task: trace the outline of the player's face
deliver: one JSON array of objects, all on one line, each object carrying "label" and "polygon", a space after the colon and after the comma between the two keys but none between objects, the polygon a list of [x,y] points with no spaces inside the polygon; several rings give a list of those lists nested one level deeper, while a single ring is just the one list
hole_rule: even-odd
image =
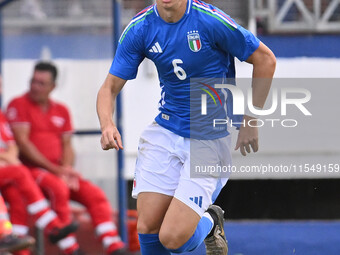
[{"label": "player's face", "polygon": [[30,86],[29,95],[32,100],[37,103],[44,103],[48,101],[49,95],[54,88],[55,86],[51,73],[47,71],[35,71],[31,80]]}]

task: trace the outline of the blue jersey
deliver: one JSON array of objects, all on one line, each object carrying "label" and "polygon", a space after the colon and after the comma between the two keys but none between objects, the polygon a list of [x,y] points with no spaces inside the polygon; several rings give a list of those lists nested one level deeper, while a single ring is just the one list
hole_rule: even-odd
[{"label": "blue jersey", "polygon": [[[228,94],[219,90],[214,90],[213,84],[208,79],[218,78],[222,83],[226,78],[235,78],[234,56],[244,62],[259,46],[259,41],[254,35],[237,24],[227,15],[218,8],[198,0],[188,0],[186,12],[182,18],[176,23],[167,23],[158,14],[157,5],[152,5],[136,15],[122,33],[114,60],[110,69],[110,73],[126,80],[134,79],[137,74],[138,67],[144,58],[148,58],[155,63],[158,73],[161,89],[161,98],[159,104],[160,113],[155,119],[158,124],[181,136],[205,139],[214,139],[228,135],[227,129],[217,131],[207,127],[203,128],[199,120],[193,120],[193,113],[190,101],[195,101],[198,110],[201,98],[190,100],[193,83],[200,92],[209,94],[207,101],[212,102],[215,106],[221,104],[219,108],[208,105],[210,119],[216,118],[220,119],[227,118],[226,104],[230,109],[230,102],[225,104]],[[195,126],[200,128],[191,128]]]}]

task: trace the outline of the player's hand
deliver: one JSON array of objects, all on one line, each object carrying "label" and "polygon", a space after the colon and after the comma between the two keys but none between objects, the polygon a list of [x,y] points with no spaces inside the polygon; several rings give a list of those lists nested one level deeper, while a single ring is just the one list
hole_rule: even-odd
[{"label": "player's hand", "polygon": [[110,123],[112,124],[108,127],[102,129],[101,144],[103,150],[116,149],[116,150],[123,149],[122,140],[121,141],[121,136],[116,126],[112,123]]},{"label": "player's hand", "polygon": [[246,157],[247,153],[251,153],[252,148],[253,152],[257,152],[258,150],[258,128],[256,127],[252,127],[248,125],[248,121],[255,118],[253,118],[246,115],[244,117],[245,126],[241,125],[239,132],[237,141],[235,149],[236,150],[240,149],[241,154]]}]

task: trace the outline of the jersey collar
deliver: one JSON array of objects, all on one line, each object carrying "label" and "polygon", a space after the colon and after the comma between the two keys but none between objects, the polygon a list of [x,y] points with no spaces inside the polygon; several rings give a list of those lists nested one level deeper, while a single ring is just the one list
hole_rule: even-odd
[{"label": "jersey collar", "polygon": [[188,0],[187,7],[187,12],[185,13],[189,14],[191,9],[192,1],[193,0]]}]

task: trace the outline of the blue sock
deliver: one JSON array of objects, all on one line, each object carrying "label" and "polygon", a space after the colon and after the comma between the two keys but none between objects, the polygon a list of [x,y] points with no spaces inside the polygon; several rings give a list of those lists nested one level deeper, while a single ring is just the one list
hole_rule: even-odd
[{"label": "blue sock", "polygon": [[205,213],[199,222],[195,231],[193,235],[184,245],[179,248],[175,250],[169,250],[173,253],[181,253],[189,251],[193,251],[195,249],[203,242],[206,237],[210,232],[214,225],[213,220],[209,214]]},{"label": "blue sock", "polygon": [[141,254],[144,255],[169,255],[171,254],[161,243],[159,239],[159,235],[157,234],[138,234],[140,243],[141,250]]}]

